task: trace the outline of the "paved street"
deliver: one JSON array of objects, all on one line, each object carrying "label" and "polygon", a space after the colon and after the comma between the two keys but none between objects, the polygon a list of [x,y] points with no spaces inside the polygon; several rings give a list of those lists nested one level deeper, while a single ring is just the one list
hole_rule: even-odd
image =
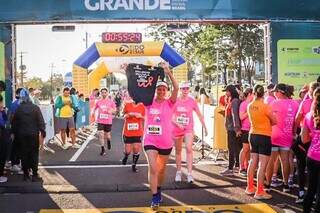
[{"label": "paved street", "polygon": [[[40,212],[44,213],[67,212],[145,212],[150,211],[149,205],[151,195],[148,190],[147,171],[147,163],[143,153],[139,162],[139,173],[132,173],[130,165],[122,166],[120,162],[123,144],[121,140],[122,120],[115,119],[113,129],[112,149],[104,156],[99,155],[99,143],[93,132],[83,144],[80,150],[73,149],[63,150],[55,144],[48,144],[56,153],[41,152],[41,160],[40,173],[43,178],[43,183],[22,182],[22,175],[8,175],[10,181],[0,185],[0,208],[6,212]],[[294,204],[295,196],[282,192],[281,188],[272,191],[273,199],[264,204],[244,194],[245,180],[239,176],[229,177],[223,177],[218,174],[224,167],[226,162],[222,160],[215,162],[211,160],[202,160],[195,164],[194,173],[195,183],[187,184],[185,175],[183,183],[174,183],[175,170],[173,153],[170,158],[167,173],[167,178],[163,188],[164,202],[158,212],[301,212],[301,206]],[[195,159],[200,158],[200,153],[196,152]]]}]

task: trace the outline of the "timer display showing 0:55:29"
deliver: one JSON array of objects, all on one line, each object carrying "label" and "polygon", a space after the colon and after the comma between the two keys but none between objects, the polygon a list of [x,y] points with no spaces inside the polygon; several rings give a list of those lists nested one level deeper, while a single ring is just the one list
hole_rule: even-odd
[{"label": "timer display showing 0:55:29", "polygon": [[102,34],[102,42],[109,43],[141,43],[142,41],[142,34],[140,33],[120,33],[108,32]]}]

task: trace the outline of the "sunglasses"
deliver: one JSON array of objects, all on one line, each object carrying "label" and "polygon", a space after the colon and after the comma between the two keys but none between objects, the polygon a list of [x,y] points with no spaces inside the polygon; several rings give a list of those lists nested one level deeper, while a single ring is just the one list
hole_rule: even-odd
[{"label": "sunglasses", "polygon": [[179,89],[183,90],[188,90],[190,88],[188,87],[184,87]]}]

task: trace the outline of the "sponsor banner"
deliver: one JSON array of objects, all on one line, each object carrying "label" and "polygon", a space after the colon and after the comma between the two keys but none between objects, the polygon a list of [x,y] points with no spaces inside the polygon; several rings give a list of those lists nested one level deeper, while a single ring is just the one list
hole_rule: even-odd
[{"label": "sponsor banner", "polygon": [[[282,39],[277,42],[278,64],[278,83],[284,83],[289,84],[294,86],[296,91],[299,91],[304,85],[316,80],[320,74],[319,70],[320,64],[320,39]],[[295,94],[297,97],[298,93],[296,92]]]},{"label": "sponsor banner", "polygon": [[[320,14],[317,9],[320,7],[320,1],[316,0],[309,0],[307,4],[304,0],[295,0],[293,4],[291,0],[272,0],[268,1],[262,0],[62,0],[45,0],[47,1],[31,0],[25,1],[21,0],[9,1],[5,0],[1,0],[0,17],[1,22],[26,21],[34,22],[41,21],[60,21],[58,20],[82,21],[89,20],[93,21],[98,20],[119,20],[128,19],[133,20],[142,19],[156,20],[163,19],[174,20],[178,19],[183,20],[216,19],[233,19],[270,20],[274,19],[281,20],[320,20]],[[290,9],[287,8],[290,4]]]},{"label": "sponsor banner", "polygon": [[55,134],[54,127],[54,117],[53,106],[51,105],[40,105],[39,107],[40,109],[45,122],[46,128],[46,133],[45,144],[47,144],[49,140],[53,138]]},{"label": "sponsor banner", "polygon": [[90,209],[44,209],[40,210],[40,213],[99,213],[156,213],[254,213],[275,213],[276,211],[266,204],[262,203],[256,203],[257,204],[222,205],[210,205],[188,206],[160,206],[157,210],[153,210],[149,207],[120,208],[112,208]]},{"label": "sponsor banner", "polygon": [[[207,104],[203,104],[203,106],[200,104],[198,104],[200,111],[202,114],[204,118],[204,120],[208,130],[208,134],[207,136],[203,135],[204,141],[207,144],[212,148],[213,148],[214,142],[213,143],[214,135],[214,127],[213,129],[214,123],[214,114],[215,106],[212,106]],[[194,134],[200,138],[201,140],[202,136],[202,125],[195,112],[193,113],[194,127]]]}]

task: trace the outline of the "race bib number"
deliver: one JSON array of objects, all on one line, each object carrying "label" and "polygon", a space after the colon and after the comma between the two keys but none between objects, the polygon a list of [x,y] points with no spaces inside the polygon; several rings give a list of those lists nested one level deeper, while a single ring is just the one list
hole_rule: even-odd
[{"label": "race bib number", "polygon": [[139,124],[137,123],[129,123],[127,126],[127,130],[131,131],[138,130],[139,130]]},{"label": "race bib number", "polygon": [[147,134],[152,135],[162,135],[162,130],[161,126],[157,125],[149,125],[147,129]]},{"label": "race bib number", "polygon": [[178,116],[176,120],[177,123],[182,125],[187,126],[189,123],[189,118],[187,117]]},{"label": "race bib number", "polygon": [[107,114],[102,114],[102,112],[99,116],[100,119],[108,119],[109,115]]}]

